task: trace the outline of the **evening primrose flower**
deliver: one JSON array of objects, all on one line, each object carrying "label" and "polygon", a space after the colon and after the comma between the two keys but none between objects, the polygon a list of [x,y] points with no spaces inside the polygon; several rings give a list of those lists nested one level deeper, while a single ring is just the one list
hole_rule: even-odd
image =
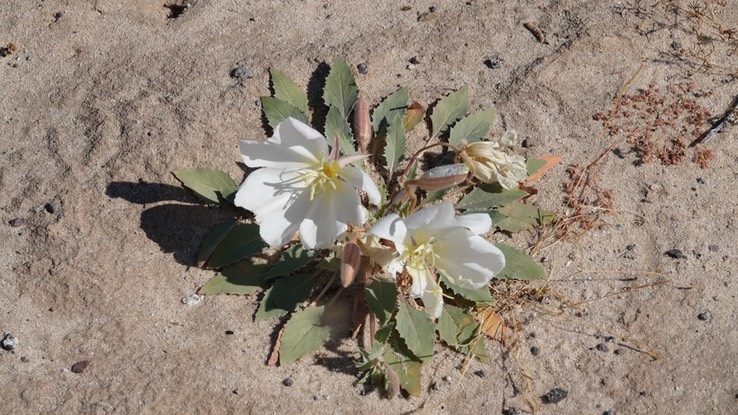
[{"label": "evening primrose flower", "polygon": [[488,183],[499,182],[502,187],[506,189],[510,189],[516,187],[520,181],[524,180],[527,176],[527,170],[524,157],[517,155],[510,156],[499,149],[499,144],[492,142],[484,142],[480,141],[465,145],[460,153],[460,157],[470,170],[474,176],[478,178],[481,182]]},{"label": "evening primrose flower", "polygon": [[356,189],[363,190],[372,204],[380,203],[380,195],[376,185],[364,171],[349,165],[365,156],[353,156],[339,159],[337,144],[330,153],[326,140],[320,133],[304,123],[293,118],[288,118],[275,127],[273,136],[265,141],[241,140],[241,150],[245,164],[252,168],[259,168],[248,175],[236,194],[235,204],[253,212],[260,227],[260,235],[271,246],[281,246],[290,240],[298,230],[301,242],[307,249],[324,248],[333,244],[338,236],[346,231],[349,224],[361,226],[367,221],[367,214]]},{"label": "evening primrose flower", "polygon": [[442,273],[449,281],[462,288],[471,289],[479,289],[486,286],[494,275],[498,274],[505,266],[505,255],[496,247],[479,235],[489,231],[492,224],[489,215],[480,213],[456,216],[452,205],[449,201],[441,203],[414,213],[403,219],[395,213],[382,218],[371,227],[368,232],[378,237],[390,241],[394,244],[396,253],[393,259],[386,264],[385,269],[390,274],[402,273],[403,269],[412,277],[411,293],[413,297],[422,299],[426,312],[433,318],[439,317],[442,311],[443,299],[442,292],[437,280],[436,271]]}]

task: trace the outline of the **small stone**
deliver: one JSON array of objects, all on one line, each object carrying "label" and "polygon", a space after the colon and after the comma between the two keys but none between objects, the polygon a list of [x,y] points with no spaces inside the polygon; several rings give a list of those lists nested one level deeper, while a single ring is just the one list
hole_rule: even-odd
[{"label": "small stone", "polygon": [[613,337],[615,336],[605,336],[604,339],[606,342],[613,342],[615,338]]},{"label": "small stone", "polygon": [[696,181],[699,184],[705,184],[705,180],[704,179],[700,177],[701,178],[697,178]]},{"label": "small stone", "polygon": [[615,415],[615,414],[614,410],[610,409],[605,411],[604,411],[602,415]]},{"label": "small stone", "polygon": [[420,64],[420,60],[416,57],[411,57],[413,58],[410,58],[409,62],[414,65]]},{"label": "small stone", "polygon": [[542,398],[542,402],[550,404],[555,404],[565,399],[568,395],[568,391],[560,388],[555,388],[551,390],[546,394]]},{"label": "small stone", "polygon": [[483,61],[484,65],[488,68],[491,69],[495,69],[499,68],[502,64],[502,60],[498,58],[488,58]]},{"label": "small stone", "polygon": [[25,225],[26,223],[26,221],[24,219],[20,218],[15,218],[8,221],[8,224],[12,227],[20,227]]},{"label": "small stone", "polygon": [[12,334],[10,333],[6,333],[2,341],[2,348],[6,350],[11,351],[17,348],[19,344],[19,340]]},{"label": "small stone", "polygon": [[502,415],[520,415],[521,413],[519,409],[512,407],[508,408],[504,408],[502,411]]},{"label": "small stone", "polygon": [[437,7],[435,6],[430,6],[429,8],[429,12],[431,13],[435,13],[437,11]]},{"label": "small stone", "polygon": [[368,72],[368,64],[364,62],[357,65],[357,69],[360,74],[367,74]]},{"label": "small stone", "polygon": [[449,375],[445,375],[447,376],[443,376],[442,379],[443,381],[448,382],[450,383],[452,379],[453,378]]},{"label": "small stone", "polygon": [[707,312],[698,313],[697,318],[702,321],[707,321],[711,320],[712,316],[710,312],[708,310]]},{"label": "small stone", "polygon": [[239,394],[239,390],[237,388],[232,390],[232,394],[237,395]]},{"label": "small stone", "polygon": [[596,347],[597,350],[603,352],[608,352],[609,350],[608,346],[604,343],[599,343]]},{"label": "small stone", "polygon": [[674,259],[683,259],[688,257],[679,249],[669,249],[665,254],[670,257]]},{"label": "small stone", "polygon": [[85,360],[74,363],[71,367],[71,371],[74,373],[81,374],[89,367],[91,361]]},{"label": "small stone", "polygon": [[625,349],[621,348],[619,348],[613,351],[615,352],[612,352],[616,355],[620,355],[624,353],[625,351]]},{"label": "small stone", "polygon": [[53,200],[45,205],[44,207],[47,212],[52,214],[58,212],[61,206],[61,205],[59,201],[55,200]]},{"label": "small stone", "polygon": [[712,244],[708,246],[708,250],[712,252],[718,252],[719,250],[719,246],[714,244]]},{"label": "small stone", "polygon": [[530,348],[530,353],[534,356],[538,356],[540,353],[540,349],[538,347],[534,346]]},{"label": "small stone", "polygon": [[626,246],[626,250],[631,251],[635,249],[636,248],[636,244],[629,244]]},{"label": "small stone", "polygon": [[225,333],[227,335],[233,335],[234,333],[234,331],[232,330],[226,330]]},{"label": "small stone", "polygon": [[673,41],[671,44],[672,49],[677,50],[681,49],[682,46],[680,42],[676,41]]},{"label": "small stone", "polygon": [[184,304],[189,306],[193,306],[200,303],[203,299],[203,297],[199,295],[195,294],[189,294],[182,298],[181,301]]},{"label": "small stone", "polygon": [[294,380],[291,378],[285,378],[282,382],[283,385],[289,387],[293,385],[294,384]]},{"label": "small stone", "polygon": [[487,375],[486,374],[484,370],[478,370],[474,372],[475,375],[481,378],[483,378]]},{"label": "small stone", "polygon": [[20,361],[24,363],[27,363],[31,360],[26,356],[22,356],[20,359]]},{"label": "small stone", "polygon": [[251,70],[247,67],[243,65],[239,65],[231,71],[230,76],[233,78],[244,80],[242,79],[248,79],[252,78],[253,75]]}]

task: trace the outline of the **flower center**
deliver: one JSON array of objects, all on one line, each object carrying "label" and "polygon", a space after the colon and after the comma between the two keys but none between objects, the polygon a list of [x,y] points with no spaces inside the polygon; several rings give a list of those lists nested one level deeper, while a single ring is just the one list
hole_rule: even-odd
[{"label": "flower center", "polygon": [[337,184],[340,180],[339,175],[341,168],[339,162],[334,160],[332,161],[322,161],[313,169],[306,170],[302,174],[303,179],[306,183],[310,190],[310,201],[314,200],[315,196],[321,194],[328,189],[337,190]]},{"label": "flower center", "polygon": [[425,242],[417,244],[413,237],[413,243],[411,247],[405,251],[403,257],[407,266],[418,269],[430,267],[434,267],[436,259],[439,256],[433,251],[434,238],[431,238]]}]

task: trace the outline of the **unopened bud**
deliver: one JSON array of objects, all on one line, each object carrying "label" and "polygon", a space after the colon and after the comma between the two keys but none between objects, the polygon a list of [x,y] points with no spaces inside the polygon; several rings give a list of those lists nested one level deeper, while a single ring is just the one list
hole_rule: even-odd
[{"label": "unopened bud", "polygon": [[359,97],[354,110],[354,115],[356,138],[359,148],[362,153],[366,153],[372,138],[372,126],[370,121],[370,117],[368,105],[363,97]]},{"label": "unopened bud", "polygon": [[354,242],[348,242],[344,244],[341,261],[340,274],[341,282],[343,287],[347,287],[352,284],[360,268],[361,262],[361,251],[359,246]]},{"label": "unopened bud", "polygon": [[406,185],[411,185],[416,186],[424,190],[430,190],[430,191],[442,189],[458,184],[464,181],[467,177],[469,170],[467,166],[463,164],[452,164],[433,168],[425,172],[419,179],[406,182]]}]

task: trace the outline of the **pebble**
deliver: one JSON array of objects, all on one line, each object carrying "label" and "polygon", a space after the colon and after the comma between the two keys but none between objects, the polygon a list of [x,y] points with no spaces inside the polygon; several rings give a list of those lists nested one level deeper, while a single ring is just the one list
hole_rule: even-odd
[{"label": "pebble", "polygon": [[89,367],[90,363],[88,360],[85,360],[74,363],[71,367],[71,371],[74,373],[81,374]]},{"label": "pebble", "polygon": [[502,411],[502,415],[520,415],[521,413],[519,409],[512,407],[508,408],[504,408]]},{"label": "pebble", "polygon": [[719,250],[719,246],[714,244],[712,244],[708,246],[708,250],[712,252],[718,252]]},{"label": "pebble", "polygon": [[698,313],[697,318],[702,321],[707,321],[711,320],[712,316],[710,312],[708,310],[707,312]]},{"label": "pebble", "polygon": [[701,178],[697,178],[696,181],[699,184],[705,184],[705,180],[704,179],[700,177]]},{"label": "pebble", "polygon": [[13,218],[15,219],[11,219],[8,223],[11,227],[20,227],[25,225],[26,223],[26,221],[24,219],[20,218]]},{"label": "pebble", "polygon": [[603,352],[608,352],[609,350],[608,346],[604,343],[599,343],[596,347],[597,350]]},{"label": "pebble", "polygon": [[484,64],[487,68],[492,69],[496,69],[500,67],[502,63],[502,60],[498,58],[488,58],[483,61]]},{"label": "pebble", "polygon": [[484,370],[479,370],[474,372],[475,375],[481,378],[483,378],[487,375],[486,374]]},{"label": "pebble", "polygon": [[677,50],[681,49],[682,46],[680,42],[676,41],[674,41],[671,43],[671,47],[675,50]]},{"label": "pebble", "polygon": [[626,250],[631,251],[635,249],[636,248],[636,244],[629,244],[626,246]]},{"label": "pebble", "polygon": [[22,356],[20,359],[20,361],[24,363],[27,363],[31,360],[26,356]]},{"label": "pebble", "polygon": [[451,382],[452,378],[450,375],[447,375],[442,377],[442,380],[446,382]]},{"label": "pebble", "polygon": [[613,342],[615,338],[613,337],[615,336],[605,336],[604,339],[606,342]]},{"label": "pebble", "polygon": [[538,356],[540,353],[540,349],[538,347],[534,346],[530,348],[530,353],[534,356]]},{"label": "pebble", "polygon": [[189,294],[182,298],[181,301],[184,304],[189,306],[193,306],[200,303],[203,299],[203,297],[199,295],[195,294]]},{"label": "pebble", "polygon": [[364,62],[357,65],[357,69],[360,74],[367,74],[368,72],[368,64]]},{"label": "pebble", "polygon": [[293,385],[294,384],[294,380],[293,379],[288,377],[289,378],[285,378],[282,382],[283,385],[289,387]]},{"label": "pebble", "polygon": [[19,344],[19,340],[12,334],[10,333],[6,333],[2,341],[2,348],[6,350],[11,351],[17,348]]},{"label": "pebble", "polygon": [[47,212],[52,214],[55,213],[59,210],[61,206],[59,201],[55,200],[53,200],[45,205],[44,207]]},{"label": "pebble", "polygon": [[568,396],[568,391],[560,388],[555,388],[550,390],[547,394],[542,397],[543,402],[546,403],[556,404],[564,399]]},{"label": "pebble", "polygon": [[225,333],[227,335],[233,335],[234,333],[234,331],[232,330],[226,330]]},{"label": "pebble", "polygon": [[251,70],[247,67],[243,65],[239,65],[231,71],[230,75],[232,78],[241,79],[248,79],[252,78],[253,75]]},{"label": "pebble", "polygon": [[624,353],[625,351],[625,349],[621,348],[619,348],[613,351],[615,352],[612,352],[616,355],[620,355]]},{"label": "pebble", "polygon": [[665,252],[665,254],[670,257],[676,259],[680,259],[687,258],[687,256],[679,249],[671,249]]},{"label": "pebble", "polygon": [[615,414],[614,410],[611,409],[609,410],[604,411],[602,415],[615,415]]}]

